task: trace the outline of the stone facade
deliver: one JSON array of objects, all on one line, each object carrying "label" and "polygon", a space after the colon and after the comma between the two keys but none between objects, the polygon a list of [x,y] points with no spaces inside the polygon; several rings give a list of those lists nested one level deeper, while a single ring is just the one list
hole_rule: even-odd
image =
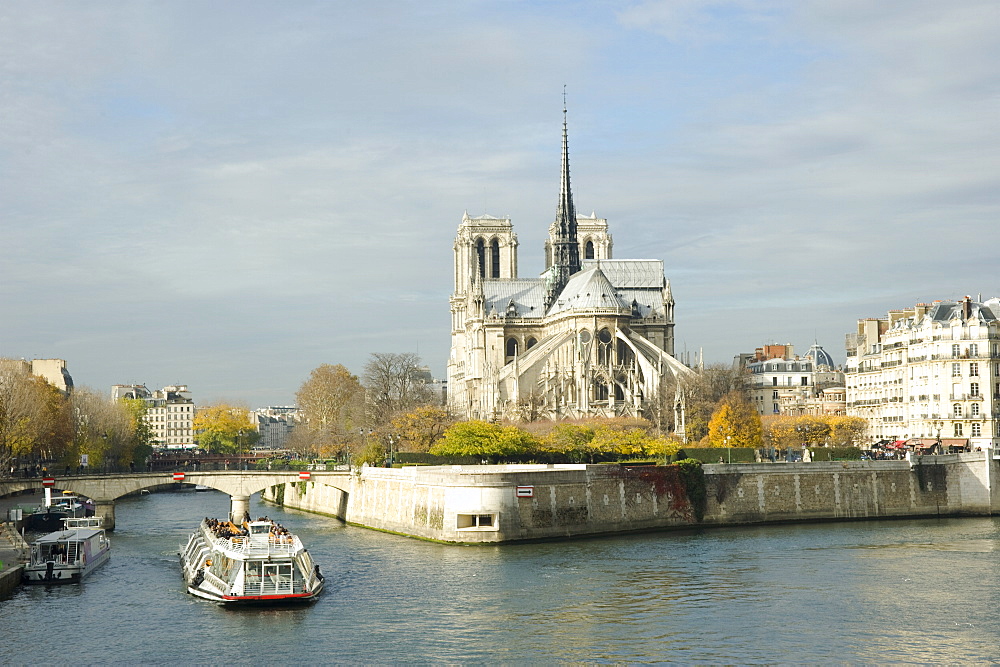
[{"label": "stone facade", "polygon": [[0,359],[0,371],[25,375],[34,375],[42,378],[49,384],[66,394],[70,393],[74,388],[73,380],[67,369],[65,360],[59,359],[37,359],[29,360]]},{"label": "stone facade", "polygon": [[780,414],[787,415],[832,415],[845,414],[844,383],[844,372],[837,368],[829,354],[819,344],[814,344],[803,358],[795,355],[793,346],[789,344],[776,345],[766,345],[756,349],[754,354],[741,354],[737,360],[747,371],[747,385],[749,398],[760,415]]},{"label": "stone facade", "polygon": [[674,300],[660,260],[613,260],[612,241],[605,218],[576,216],[570,185],[567,132],[564,120],[560,202],[545,245],[545,271],[539,278],[518,278],[518,242],[509,218],[463,216],[454,245],[454,292],[451,298],[452,340],[447,383],[450,410],[468,419],[529,418],[642,415],[649,400],[659,398],[661,378],[688,374],[688,369],[674,358]]},{"label": "stone facade", "polygon": [[932,516],[990,515],[1000,510],[1000,494],[995,493],[999,462],[982,453],[918,457],[913,461],[873,461],[778,464],[704,465],[706,497],[703,515],[698,516],[674,467],[633,467],[610,465],[536,465],[369,468],[336,488],[323,484],[323,480],[286,484],[282,490],[268,489],[263,497],[294,508],[336,516],[356,525],[427,539],[463,543],[494,543],[689,527],[700,525],[742,525],[760,523]]},{"label": "stone facade", "polygon": [[869,436],[873,441],[894,440],[942,441],[965,449],[994,448],[1000,439],[1000,300],[996,298],[981,302],[966,297],[959,301],[937,301],[907,309],[889,311],[887,317],[859,320],[856,333],[847,336],[846,395],[848,414],[866,419],[869,424]]}]

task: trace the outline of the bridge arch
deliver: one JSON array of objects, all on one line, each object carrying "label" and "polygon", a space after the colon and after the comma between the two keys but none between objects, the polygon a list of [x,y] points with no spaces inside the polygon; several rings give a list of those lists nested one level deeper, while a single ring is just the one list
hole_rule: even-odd
[{"label": "bridge arch", "polygon": [[[147,489],[153,490],[172,486],[178,483],[204,486],[228,494],[231,498],[230,519],[240,520],[248,510],[250,496],[280,484],[303,481],[298,471],[283,472],[271,471],[205,471],[178,473],[129,473],[125,474],[68,476],[55,478],[55,486],[92,499],[95,504],[95,514],[103,518],[106,530],[114,530],[115,522],[114,504],[117,499]],[[335,487],[348,496],[352,477],[348,471],[310,471],[309,481]],[[42,480],[38,478],[23,480],[0,480],[0,496],[33,488],[42,488]],[[175,477],[184,474],[180,480]]]}]

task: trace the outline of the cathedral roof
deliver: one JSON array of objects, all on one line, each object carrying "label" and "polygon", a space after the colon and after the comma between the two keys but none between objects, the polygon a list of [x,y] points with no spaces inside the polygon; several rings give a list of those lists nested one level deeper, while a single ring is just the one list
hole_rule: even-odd
[{"label": "cathedral roof", "polygon": [[548,315],[574,310],[612,309],[627,314],[631,314],[631,306],[619,297],[616,289],[600,267],[595,265],[573,275],[550,308]]},{"label": "cathedral roof", "polygon": [[584,260],[583,265],[584,269],[598,266],[611,282],[615,286],[619,288],[650,288],[661,289],[664,285],[664,275],[663,264],[662,260],[636,259],[603,259],[601,260]]},{"label": "cathedral roof", "polygon": [[[511,280],[487,280],[482,283],[484,298],[484,311],[487,315],[494,313],[499,316],[504,316],[510,313],[514,316],[522,318],[542,318],[545,314],[544,302],[545,296],[545,286],[543,281],[539,279],[513,279]],[[510,312],[513,304],[513,313]]]}]

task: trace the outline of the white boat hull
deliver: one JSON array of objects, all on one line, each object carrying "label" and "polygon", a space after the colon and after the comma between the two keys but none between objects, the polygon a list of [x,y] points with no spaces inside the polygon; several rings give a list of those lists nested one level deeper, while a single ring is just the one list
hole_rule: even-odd
[{"label": "white boat hull", "polygon": [[[246,605],[271,605],[313,601],[323,589],[323,578],[306,550],[296,536],[275,533],[276,525],[270,522],[259,521],[246,524],[247,535],[231,535],[222,538],[205,521],[180,550],[180,558],[186,590],[191,595],[223,604]],[[234,525],[226,523],[224,528],[231,533]]]},{"label": "white boat hull", "polygon": [[100,527],[100,519],[66,519],[66,530],[53,532],[38,539],[31,546],[30,558],[22,573],[22,582],[28,584],[62,584],[79,582],[110,559],[110,541]]}]

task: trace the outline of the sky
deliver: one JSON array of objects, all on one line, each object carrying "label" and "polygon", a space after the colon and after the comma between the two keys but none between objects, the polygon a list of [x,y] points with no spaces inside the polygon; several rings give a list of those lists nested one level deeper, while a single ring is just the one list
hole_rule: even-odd
[{"label": "sky", "polygon": [[578,213],[608,218],[616,258],[661,258],[676,301],[676,350],[719,364],[767,343],[792,343],[801,354],[815,341],[843,363],[845,337],[862,319],[937,299],[999,296],[997,251],[1000,244],[1000,4],[992,0],[699,0],[558,2],[482,1],[215,1],[43,2],[8,0],[0,4],[0,358],[64,358],[76,384],[106,393],[112,384],[188,385],[196,404],[288,405],[313,368],[340,362],[359,375],[372,352],[417,352],[437,377],[444,377],[450,344],[453,241],[463,214],[510,216],[519,240],[519,274],[530,278],[543,270],[543,243],[557,206],[564,85],[566,92],[573,193]]}]

